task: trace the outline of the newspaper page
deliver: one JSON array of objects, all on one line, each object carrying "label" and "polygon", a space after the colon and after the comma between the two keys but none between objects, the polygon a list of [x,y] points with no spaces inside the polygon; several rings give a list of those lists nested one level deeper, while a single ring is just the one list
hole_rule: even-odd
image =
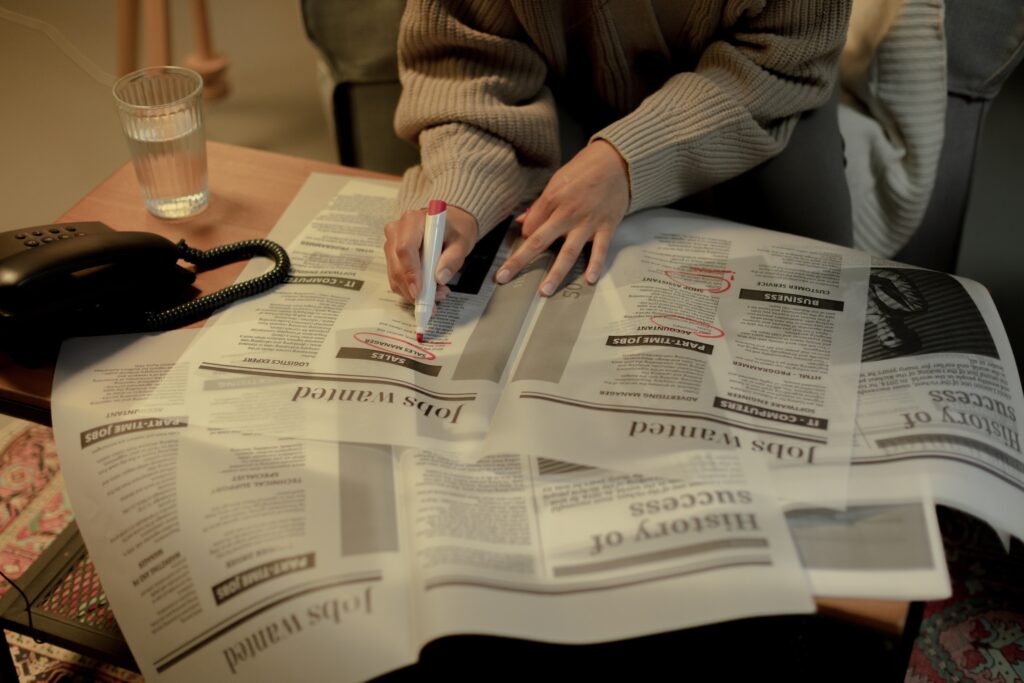
[{"label": "newspaper page", "polygon": [[421,641],[468,632],[572,643],[611,640],[749,616],[814,611],[813,605],[763,461],[736,452],[687,458],[684,477],[674,480],[599,470],[562,461],[490,454],[474,462],[436,452],[411,449],[402,454],[403,493],[406,497]]},{"label": "newspaper page", "polygon": [[996,528],[1024,540],[1024,458],[1021,454],[1021,420],[1024,415],[1024,396],[1009,342],[989,293],[978,283],[951,275],[878,260],[872,269],[859,389],[857,427],[851,481],[851,498],[865,497],[880,486],[902,487],[904,495],[913,496],[926,486],[936,502],[953,506],[983,519]]},{"label": "newspaper page", "polygon": [[669,472],[679,452],[738,450],[763,457],[775,466],[780,495],[789,501],[842,507],[845,499],[867,277],[867,255],[842,247],[669,210],[653,210],[630,217],[618,229],[610,251],[608,272],[595,287],[584,286],[578,277],[540,305],[489,432],[485,450],[517,449],[531,455],[562,458],[602,468]]},{"label": "newspaper page", "polygon": [[426,344],[416,343],[411,308],[388,290],[381,247],[385,208],[395,192],[395,184],[313,175],[270,237],[289,245],[294,271],[292,281],[255,299],[237,303],[211,323],[187,353],[201,371],[195,378],[196,421],[283,436],[428,448],[480,454],[509,452],[565,459],[603,468],[647,469],[670,475],[677,452],[742,450],[764,457],[780,470],[780,495],[790,501],[842,507],[845,495],[868,269],[865,254],[809,240],[664,209],[629,217],[617,232],[607,273],[594,288],[575,278],[543,302],[535,293],[547,264],[540,260],[510,284],[497,288],[492,275],[510,249],[509,240],[496,239],[471,259],[449,297],[439,305]]},{"label": "newspaper page", "polygon": [[313,174],[269,237],[286,246],[292,261],[292,275],[285,284],[260,296],[237,303],[209,322],[185,354],[199,369],[192,392],[196,402],[195,419],[204,424],[289,437],[444,448],[448,450],[475,448],[485,435],[500,392],[500,383],[518,332],[532,302],[532,293],[519,286],[496,289],[491,266],[510,251],[500,231],[479,246],[451,286],[452,292],[433,316],[426,343],[417,342],[412,308],[389,290],[382,250],[383,226],[392,210],[397,183]]},{"label": "newspaper page", "polygon": [[[453,633],[486,633],[563,642],[590,642],[640,635],[747,616],[814,611],[814,606],[762,461],[733,455],[691,458],[686,481],[668,481],[516,456],[489,456],[475,461],[431,451],[412,451],[396,461],[388,447],[254,435],[192,424],[186,377],[194,368],[180,358],[196,331],[73,340],[63,349],[55,385],[55,433],[79,526],[118,620],[147,681],[191,681],[217,676],[247,680],[362,680],[412,662],[428,640]],[[616,619],[592,619],[611,610]]]},{"label": "newspaper page", "polygon": [[950,597],[952,590],[935,508],[929,496],[923,495],[918,499],[892,503],[886,496],[879,496],[878,502],[850,501],[845,510],[821,509],[798,509],[786,511],[786,519],[813,594],[818,597],[894,600],[935,600]]},{"label": "newspaper page", "polygon": [[189,330],[155,335],[71,340],[62,351],[54,387],[54,430],[71,501],[83,537],[123,633],[144,676],[148,681],[260,680],[361,681],[416,660],[418,650],[409,621],[409,564],[400,551],[394,476],[389,448],[251,436],[194,426],[185,389],[189,366],[177,360],[195,333]]}]

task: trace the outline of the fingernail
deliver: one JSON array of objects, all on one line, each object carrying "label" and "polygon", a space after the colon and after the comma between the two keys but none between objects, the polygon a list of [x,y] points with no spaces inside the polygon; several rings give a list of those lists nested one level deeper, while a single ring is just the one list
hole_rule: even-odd
[{"label": "fingernail", "polygon": [[447,268],[443,268],[437,275],[437,281],[443,285],[448,283],[452,276],[451,270]]},{"label": "fingernail", "polygon": [[528,207],[528,208],[513,220],[518,223],[524,222],[532,207]]},{"label": "fingernail", "polygon": [[511,278],[511,272],[507,269],[500,269],[496,276],[496,282],[499,284],[504,284],[508,282]]},{"label": "fingernail", "polygon": [[597,272],[587,272],[585,276],[586,282],[591,285],[596,284],[599,278]]},{"label": "fingernail", "polygon": [[409,284],[409,290],[411,298],[415,300],[418,296],[419,292],[419,288],[417,283],[413,282]]},{"label": "fingernail", "polygon": [[544,296],[551,296],[554,292],[555,288],[555,284],[551,282],[547,282],[542,285],[541,290],[541,294]]}]

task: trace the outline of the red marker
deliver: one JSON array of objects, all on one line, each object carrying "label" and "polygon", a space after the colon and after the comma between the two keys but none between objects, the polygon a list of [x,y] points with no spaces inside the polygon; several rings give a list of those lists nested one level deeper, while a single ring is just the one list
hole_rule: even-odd
[{"label": "red marker", "polygon": [[431,200],[428,204],[427,215],[425,223],[421,259],[421,289],[415,303],[415,314],[417,329],[416,340],[423,343],[425,334],[434,305],[436,293],[436,279],[435,274],[443,243],[446,219],[446,203],[441,200]]}]

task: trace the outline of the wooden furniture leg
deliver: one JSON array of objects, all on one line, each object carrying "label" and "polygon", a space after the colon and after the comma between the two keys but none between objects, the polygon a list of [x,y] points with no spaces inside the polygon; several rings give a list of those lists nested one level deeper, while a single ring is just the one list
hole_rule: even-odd
[{"label": "wooden furniture leg", "polygon": [[226,59],[213,50],[205,0],[190,0],[190,6],[195,34],[197,52],[187,56],[184,61],[184,65],[202,74],[204,81],[204,99],[213,100],[223,97],[228,92],[228,85],[224,76],[228,63]]},{"label": "wooden furniture leg", "polygon": [[170,64],[170,28],[168,16],[168,5],[167,0],[145,0],[143,15],[143,29],[145,37],[146,53],[145,66],[160,66]]},{"label": "wooden furniture leg", "polygon": [[[225,77],[228,61],[213,48],[205,0],[190,0],[191,17],[194,27],[196,51],[184,58],[184,65],[201,74],[204,82],[204,99],[217,100],[228,93],[228,84]],[[144,0],[142,29],[145,39],[145,66],[170,65],[170,27],[167,0]],[[117,61],[118,75],[124,75],[138,68],[139,0],[118,0],[117,21]]]},{"label": "wooden furniture leg", "polygon": [[117,15],[117,70],[119,77],[137,69],[138,49],[138,21],[139,17],[138,0],[118,0]]}]

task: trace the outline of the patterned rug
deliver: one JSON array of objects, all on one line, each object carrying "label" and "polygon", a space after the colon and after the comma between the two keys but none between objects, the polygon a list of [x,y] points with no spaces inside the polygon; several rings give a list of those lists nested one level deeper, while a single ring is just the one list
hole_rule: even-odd
[{"label": "patterned rug", "polygon": [[[67,499],[51,430],[44,427],[7,418],[0,418],[0,570],[16,581],[73,518]],[[37,643],[31,638],[10,632],[4,632],[22,683],[76,683],[142,681],[142,677],[135,673],[101,663],[52,645]],[[0,596],[10,589],[8,583],[0,579]]]},{"label": "patterned rug", "polygon": [[926,603],[920,630],[904,683],[936,683],[950,681],[978,683],[1018,683],[1024,681],[1024,545],[1014,539],[1008,553],[992,529],[974,518],[951,509],[938,508],[948,565],[953,582],[953,594],[949,600]]},{"label": "patterned rug", "polygon": [[[1008,554],[990,528],[967,515],[943,508],[939,512],[954,591],[950,600],[927,603],[904,683],[1024,683],[1024,546],[1015,540]],[[0,417],[0,568],[15,581],[73,517],[69,508],[51,431],[45,427]],[[6,636],[22,683],[91,682],[114,683],[143,681],[140,675],[98,662],[51,645],[36,643],[30,638],[7,632]],[[0,579],[0,596],[10,588]]]}]

